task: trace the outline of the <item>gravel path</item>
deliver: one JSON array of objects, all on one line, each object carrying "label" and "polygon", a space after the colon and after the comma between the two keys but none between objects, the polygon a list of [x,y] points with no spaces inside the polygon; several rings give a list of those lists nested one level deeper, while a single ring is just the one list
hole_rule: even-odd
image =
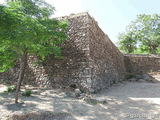
[{"label": "gravel path", "polygon": [[[92,95],[92,98],[100,100],[105,100],[108,102],[105,104],[100,103],[96,104],[90,104],[82,100],[64,96],[66,93],[59,90],[53,90],[33,89],[33,93],[32,97],[26,97],[20,96],[20,100],[25,102],[22,104],[13,104],[14,98],[14,93],[9,94],[3,92],[6,86],[0,83],[0,120],[5,120],[11,116],[16,119],[23,120],[30,120],[32,117],[32,120],[160,120],[160,82],[155,83],[139,82],[141,83],[135,82],[124,82],[122,83],[111,87],[111,88],[103,90],[100,93]],[[159,74],[158,76],[156,80],[160,80]]]}]

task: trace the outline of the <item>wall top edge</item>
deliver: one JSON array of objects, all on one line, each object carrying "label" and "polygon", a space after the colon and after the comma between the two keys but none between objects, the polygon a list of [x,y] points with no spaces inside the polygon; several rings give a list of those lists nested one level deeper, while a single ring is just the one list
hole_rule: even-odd
[{"label": "wall top edge", "polygon": [[160,58],[160,55],[156,55],[148,54],[123,54],[124,56],[137,57],[149,57]]},{"label": "wall top edge", "polygon": [[54,19],[62,20],[63,19],[75,18],[81,16],[86,16],[84,15],[90,16],[88,12],[83,12],[79,13],[75,13],[77,14],[71,13],[70,15],[66,16],[55,17]]}]

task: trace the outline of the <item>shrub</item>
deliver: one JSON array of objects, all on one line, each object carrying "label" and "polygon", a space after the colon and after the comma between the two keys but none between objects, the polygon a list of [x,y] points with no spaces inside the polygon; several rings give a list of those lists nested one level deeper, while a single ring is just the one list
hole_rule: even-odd
[{"label": "shrub", "polygon": [[28,97],[31,96],[31,90],[26,89],[24,93],[21,95],[26,96]]},{"label": "shrub", "polygon": [[70,87],[76,89],[77,88],[76,84],[71,84]]},{"label": "shrub", "polygon": [[14,92],[16,90],[16,86],[14,85],[9,86],[7,88],[7,92]]},{"label": "shrub", "polygon": [[113,84],[116,84],[117,83],[116,80],[113,80]]}]

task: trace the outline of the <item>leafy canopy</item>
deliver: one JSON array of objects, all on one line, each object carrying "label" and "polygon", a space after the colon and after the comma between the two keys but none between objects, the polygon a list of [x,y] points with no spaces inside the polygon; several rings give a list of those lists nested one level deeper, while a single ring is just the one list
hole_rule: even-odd
[{"label": "leafy canopy", "polygon": [[120,34],[119,37],[119,45],[121,50],[123,50],[128,53],[132,53],[137,50],[141,52],[142,53],[146,53],[157,54],[160,50],[160,15],[156,14],[152,15],[148,15],[142,14],[143,15],[138,15],[136,20],[131,23],[126,29],[126,33],[124,34]]},{"label": "leafy canopy", "polygon": [[60,57],[61,53],[60,44],[62,44],[67,37],[66,33],[67,27],[67,22],[65,21],[59,21],[55,19],[49,19],[52,14],[54,10],[54,8],[46,3],[42,0],[17,0],[13,2],[12,1],[8,1],[6,5],[0,5],[0,72],[3,72],[11,68],[15,63],[16,58],[21,59],[26,49],[29,54],[36,54],[42,58],[43,59],[50,54],[55,54],[55,56]]}]

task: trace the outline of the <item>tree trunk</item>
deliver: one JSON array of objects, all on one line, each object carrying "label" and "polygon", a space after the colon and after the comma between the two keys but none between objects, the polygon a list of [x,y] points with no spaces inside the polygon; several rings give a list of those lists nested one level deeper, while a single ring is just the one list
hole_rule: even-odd
[{"label": "tree trunk", "polygon": [[157,55],[156,51],[152,49],[152,54]]},{"label": "tree trunk", "polygon": [[155,55],[157,54],[156,51],[156,44],[154,44],[151,42],[150,44],[149,42],[149,46],[148,44],[150,52]]},{"label": "tree trunk", "polygon": [[156,55],[157,53],[156,54],[156,49],[154,47],[150,47],[150,50],[152,54]]},{"label": "tree trunk", "polygon": [[18,103],[18,95],[22,81],[23,81],[25,71],[27,63],[27,49],[25,49],[20,61],[20,70],[19,77],[17,82],[16,91],[15,99],[15,103]]}]

